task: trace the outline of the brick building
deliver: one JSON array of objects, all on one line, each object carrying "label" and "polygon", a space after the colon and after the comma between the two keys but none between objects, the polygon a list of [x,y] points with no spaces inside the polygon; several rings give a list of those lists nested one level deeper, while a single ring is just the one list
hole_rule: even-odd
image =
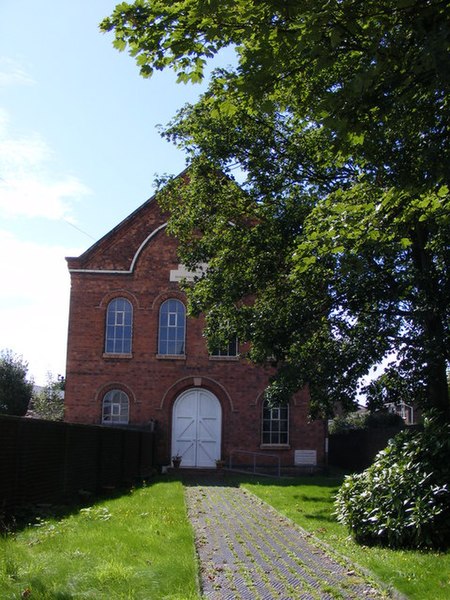
[{"label": "brick building", "polygon": [[67,258],[71,279],[71,289],[65,401],[65,419],[70,422],[127,426],[158,426],[158,464],[169,464],[171,456],[181,454],[183,467],[214,467],[217,458],[228,459],[232,451],[235,460],[248,461],[253,460],[248,452],[258,452],[258,463],[274,461],[271,455],[279,455],[283,466],[306,463],[324,464],[325,430],[323,422],[308,420],[308,396],[305,390],[296,394],[289,406],[271,410],[264,406],[263,393],[271,373],[271,368],[256,367],[240,357],[238,343],[233,340],[229,346],[209,355],[202,332],[202,319],[185,318],[185,298],[177,283],[184,276],[190,276],[177,261],[175,240],[165,233],[166,219],[153,197],[144,204],[80,256]]}]

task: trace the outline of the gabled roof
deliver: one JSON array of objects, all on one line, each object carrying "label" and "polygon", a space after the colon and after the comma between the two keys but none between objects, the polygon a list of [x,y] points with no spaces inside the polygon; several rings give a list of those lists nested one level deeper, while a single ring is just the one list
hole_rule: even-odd
[{"label": "gabled roof", "polygon": [[[148,242],[166,227],[168,215],[161,210],[156,199],[157,194],[155,194],[96,242],[78,257],[66,257],[70,272],[132,273],[137,260],[141,252]],[[187,174],[185,170],[176,177],[181,177]]]}]

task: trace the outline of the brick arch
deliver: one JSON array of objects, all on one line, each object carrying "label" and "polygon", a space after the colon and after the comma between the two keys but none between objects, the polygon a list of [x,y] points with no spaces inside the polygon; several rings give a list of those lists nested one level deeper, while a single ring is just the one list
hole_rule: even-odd
[{"label": "brick arch", "polygon": [[135,395],[133,391],[128,385],[118,382],[110,382],[100,386],[96,391],[94,396],[97,413],[97,418],[101,423],[102,419],[102,411],[103,399],[106,393],[112,390],[120,390],[126,393],[128,397],[129,401],[130,408],[132,404],[136,404],[136,399]]},{"label": "brick arch", "polygon": [[160,306],[167,300],[172,299],[177,299],[185,305],[185,308],[187,308],[186,303],[186,297],[184,293],[180,291],[176,290],[164,290],[157,295],[153,301],[151,307],[152,310],[159,310]]},{"label": "brick arch", "polygon": [[212,378],[201,376],[188,376],[178,380],[167,389],[161,400],[159,408],[161,410],[167,405],[172,407],[175,401],[181,393],[191,388],[203,388],[214,394],[222,404],[227,403],[231,412],[235,411],[234,403],[224,386]]},{"label": "brick arch", "polygon": [[167,227],[167,222],[165,222],[152,231],[144,240],[139,247],[135,253],[133,258],[131,262],[129,271],[130,273],[134,272],[135,267],[138,260],[142,252],[149,242],[161,231]]},{"label": "brick arch", "polygon": [[109,302],[117,298],[121,298],[121,297],[125,298],[130,301],[134,308],[140,309],[138,298],[132,293],[127,290],[122,288],[118,288],[107,293],[103,296],[98,305],[99,308],[105,308],[108,306]]},{"label": "brick arch", "polygon": [[[301,402],[304,396],[304,390],[300,390],[292,395],[288,403],[290,405],[294,406],[298,406]],[[259,392],[255,398],[255,400],[252,404],[255,406],[259,406],[262,407],[264,400],[264,396],[265,388]],[[300,397],[298,397],[299,395],[300,393]]]},{"label": "brick arch", "polygon": [[96,403],[103,400],[104,395],[108,392],[114,389],[118,389],[125,392],[128,395],[130,402],[136,403],[136,397],[132,389],[126,384],[119,382],[116,381],[103,384],[96,390],[95,395],[95,399]]},{"label": "brick arch", "polygon": [[265,388],[264,388],[256,394],[254,401],[250,405],[262,407],[264,400],[264,396]]}]

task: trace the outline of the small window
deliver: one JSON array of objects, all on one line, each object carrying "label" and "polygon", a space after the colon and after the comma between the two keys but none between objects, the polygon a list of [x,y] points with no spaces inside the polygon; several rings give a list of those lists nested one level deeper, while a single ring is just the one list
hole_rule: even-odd
[{"label": "small window", "polygon": [[282,406],[270,408],[266,401],[263,406],[262,440],[262,444],[273,445],[284,445],[288,444],[289,406]]},{"label": "small window", "polygon": [[129,420],[129,399],[127,394],[120,390],[111,390],[105,394],[103,401],[102,414],[102,424],[128,424]]},{"label": "small window", "polygon": [[237,337],[234,337],[226,347],[214,349],[211,353],[211,356],[216,357],[236,357],[238,354],[238,344]]},{"label": "small window", "polygon": [[132,316],[133,312],[131,303],[126,298],[116,298],[110,302],[107,309],[106,324],[105,349],[105,353],[124,354],[130,354],[132,347]]},{"label": "small window", "polygon": [[169,299],[162,304],[160,310],[158,352],[161,355],[185,355],[185,307],[183,303],[176,299]]}]

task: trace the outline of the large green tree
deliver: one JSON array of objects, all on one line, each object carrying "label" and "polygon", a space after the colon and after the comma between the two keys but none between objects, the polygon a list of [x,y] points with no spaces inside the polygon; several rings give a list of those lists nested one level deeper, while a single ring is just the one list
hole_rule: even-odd
[{"label": "large green tree", "polygon": [[[100,27],[105,31],[114,31],[116,48],[131,52],[145,77],[157,69],[173,68],[182,82],[198,82],[202,77],[206,62],[228,45],[236,50],[236,65],[215,71],[208,88],[196,104],[183,107],[164,134],[189,153],[189,186],[183,178],[165,180],[161,200],[171,213],[170,230],[180,241],[180,257],[191,267],[205,261],[209,271],[188,290],[192,314],[206,313],[208,336],[214,346],[235,334],[250,343],[249,358],[261,362],[271,359],[278,373],[267,395],[275,401],[284,400],[298,387],[308,383],[316,410],[354,397],[360,378],[389,356],[428,408],[434,407],[449,419],[450,407],[446,377],[449,354],[449,166],[450,3],[436,0],[184,0],[180,1],[137,0],[134,4],[121,3]],[[232,179],[234,168],[242,181],[239,190]]]}]

